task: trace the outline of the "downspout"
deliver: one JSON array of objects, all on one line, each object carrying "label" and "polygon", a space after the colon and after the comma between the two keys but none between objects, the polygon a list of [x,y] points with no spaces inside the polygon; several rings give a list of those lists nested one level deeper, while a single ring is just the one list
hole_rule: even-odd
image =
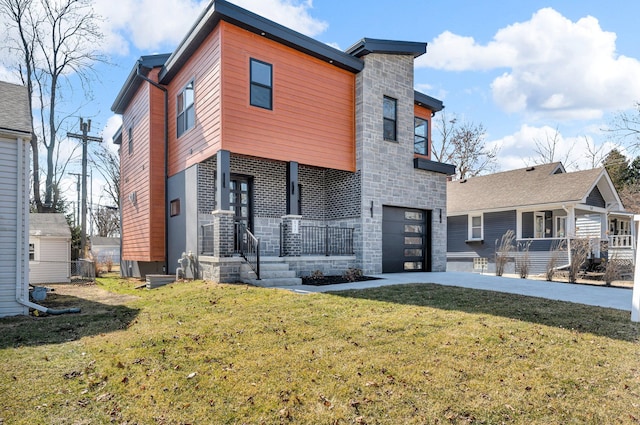
[{"label": "downspout", "polygon": [[141,73],[142,61],[138,60],[137,65],[136,76],[137,76],[163,92],[164,96],[164,180],[165,202],[165,215],[164,220],[165,242],[165,262],[164,266],[165,274],[169,272],[169,263],[168,253],[169,249],[168,238],[168,218],[169,214],[168,207],[167,191],[168,183],[168,90],[161,85],[150,79]]},{"label": "downspout", "polygon": [[[16,240],[18,245],[16,260],[16,301],[23,306],[45,313],[55,315],[67,313],[80,313],[80,308],[73,308],[61,310],[55,310],[31,302],[23,298],[24,284],[23,280],[29,275],[23,276],[25,243],[24,232],[25,221],[23,218],[26,212],[23,204],[24,200],[22,187],[19,187],[17,192],[17,236]],[[28,181],[28,176],[26,176],[24,164],[24,140],[19,137],[17,145],[18,156],[17,167],[19,182],[20,180],[24,186],[24,182]]]}]

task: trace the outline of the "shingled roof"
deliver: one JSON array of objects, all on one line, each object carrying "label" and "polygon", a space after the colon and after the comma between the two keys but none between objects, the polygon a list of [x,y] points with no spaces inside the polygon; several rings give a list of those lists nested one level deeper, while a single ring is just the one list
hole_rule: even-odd
[{"label": "shingled roof", "polygon": [[23,86],[10,83],[4,81],[0,81],[0,132],[6,132],[17,133],[29,138],[31,134],[31,114],[29,108],[29,96],[27,88]]},{"label": "shingled roof", "polygon": [[565,172],[560,162],[536,166],[448,182],[447,187],[447,215],[472,211],[495,210],[549,204],[557,204],[583,201],[606,172],[604,168],[573,172]]},{"label": "shingled roof", "polygon": [[39,236],[60,237],[71,238],[71,231],[63,213],[30,213],[29,222],[29,232],[30,236]]}]

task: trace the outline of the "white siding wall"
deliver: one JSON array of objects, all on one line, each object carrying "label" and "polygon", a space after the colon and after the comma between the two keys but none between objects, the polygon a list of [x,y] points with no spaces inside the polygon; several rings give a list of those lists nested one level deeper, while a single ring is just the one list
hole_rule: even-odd
[{"label": "white siding wall", "polygon": [[[16,301],[17,296],[28,299],[27,269],[28,255],[28,220],[26,195],[28,197],[28,146],[26,142],[13,140],[0,137],[0,316],[18,315],[28,313],[28,309]],[[16,294],[16,284],[20,281],[20,294]],[[23,206],[17,203],[22,193]],[[19,168],[23,169],[19,176]]]},{"label": "white siding wall", "polygon": [[601,238],[601,214],[592,214],[578,215],[576,219],[576,236],[580,238]]},{"label": "white siding wall", "polygon": [[[66,283],[70,282],[70,240],[62,238],[38,237],[39,243],[36,244],[36,257],[38,261],[31,261],[29,264],[30,269],[29,274],[29,280],[31,284],[55,283]],[[30,240],[35,241],[33,235]]]}]

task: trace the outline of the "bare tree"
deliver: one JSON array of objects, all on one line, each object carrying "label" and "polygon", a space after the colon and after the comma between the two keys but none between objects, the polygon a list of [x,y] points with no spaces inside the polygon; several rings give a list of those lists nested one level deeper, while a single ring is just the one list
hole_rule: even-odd
[{"label": "bare tree", "polygon": [[97,206],[97,208],[92,208],[93,223],[94,222],[99,236],[106,237],[110,237],[119,235],[120,227],[118,209],[114,207],[102,206]]},{"label": "bare tree", "polygon": [[452,164],[456,166],[456,177],[460,179],[476,176],[494,169],[498,152],[498,147],[489,149],[485,143],[486,132],[482,124],[477,125],[471,122],[460,122],[455,116],[450,119],[444,114],[440,114],[436,126],[440,134],[439,140],[433,140],[432,147],[432,153],[435,160],[441,162]]},{"label": "bare tree", "polygon": [[99,144],[97,149],[91,155],[91,161],[96,167],[98,171],[106,181],[104,188],[105,192],[113,203],[113,205],[119,208],[120,204],[120,167],[119,156],[103,144]]},{"label": "bare tree", "polygon": [[[71,78],[77,78],[88,96],[94,62],[103,60],[96,49],[102,36],[98,28],[99,18],[94,14],[90,0],[0,0],[0,12],[9,18],[15,38],[10,40],[10,50],[19,56],[18,73],[29,90],[30,100],[36,98],[37,105],[30,104],[32,113],[38,111],[42,132],[32,141],[33,175],[33,198],[38,212],[53,211],[58,201],[59,193],[54,189],[60,178],[57,157],[59,140],[58,133],[63,122],[66,117],[60,118],[57,107],[65,100],[64,94],[65,88],[72,90]],[[41,199],[41,188],[39,154],[38,147],[39,143],[46,148],[46,167],[44,197],[44,203]]]},{"label": "bare tree", "polygon": [[601,144],[600,146],[596,146],[594,142],[593,145],[589,140],[587,136],[584,136],[584,139],[586,147],[586,156],[589,161],[589,165],[590,169],[597,168],[601,164],[605,157],[604,148],[605,144]]},{"label": "bare tree", "polygon": [[575,161],[571,160],[571,153],[573,146],[570,147],[564,155],[561,155],[558,148],[561,142],[561,135],[557,126],[551,136],[547,131],[545,134],[544,139],[537,138],[533,140],[535,144],[534,152],[538,155],[530,159],[533,164],[546,164],[561,161],[567,169],[575,165]]},{"label": "bare tree", "polygon": [[631,147],[640,148],[640,102],[638,102],[634,105],[635,109],[634,113],[628,112],[622,112],[616,115],[608,131],[612,132],[622,139],[630,140]]}]

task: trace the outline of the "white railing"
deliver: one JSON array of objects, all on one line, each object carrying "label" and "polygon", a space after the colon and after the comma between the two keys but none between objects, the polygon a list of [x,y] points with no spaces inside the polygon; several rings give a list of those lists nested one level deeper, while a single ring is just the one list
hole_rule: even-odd
[{"label": "white railing", "polygon": [[633,235],[615,235],[613,236],[609,236],[609,243],[611,248],[628,248],[630,249],[634,247],[633,240]]}]

